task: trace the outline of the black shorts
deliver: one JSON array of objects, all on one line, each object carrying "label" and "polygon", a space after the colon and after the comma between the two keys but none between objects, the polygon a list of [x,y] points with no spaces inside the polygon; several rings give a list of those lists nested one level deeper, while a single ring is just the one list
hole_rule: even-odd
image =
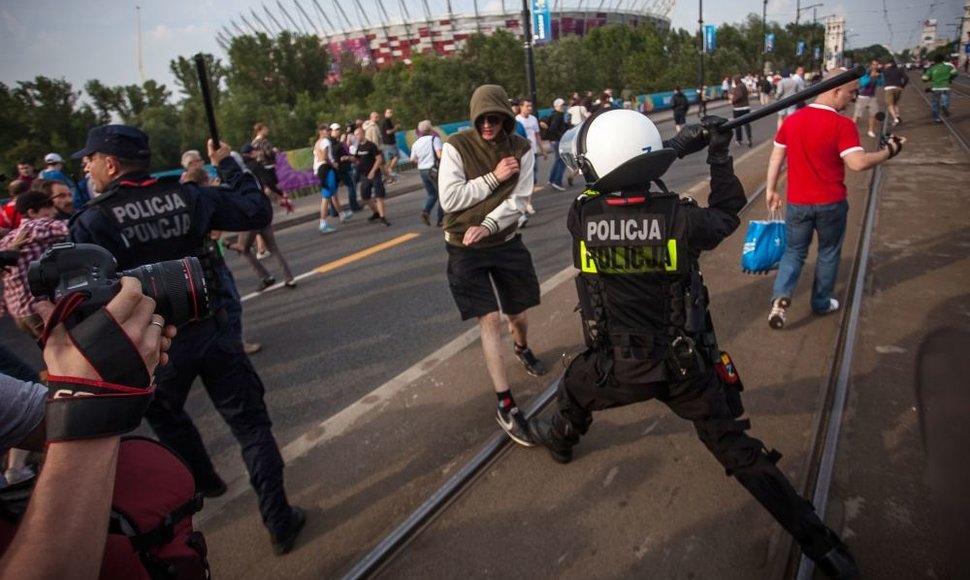
[{"label": "black shorts", "polygon": [[368,200],[373,196],[374,198],[383,199],[386,197],[386,193],[381,173],[378,171],[373,180],[368,179],[366,175],[360,176],[360,195],[363,200]]},{"label": "black shorts", "polygon": [[540,303],[540,290],[530,253],[521,240],[521,236],[517,235],[512,240],[499,246],[478,249],[446,245],[449,257],[447,271],[451,291],[463,321],[500,310],[509,315],[519,314]]},{"label": "black shorts", "polygon": [[675,111],[673,114],[675,124],[682,125],[686,123],[687,112]]}]

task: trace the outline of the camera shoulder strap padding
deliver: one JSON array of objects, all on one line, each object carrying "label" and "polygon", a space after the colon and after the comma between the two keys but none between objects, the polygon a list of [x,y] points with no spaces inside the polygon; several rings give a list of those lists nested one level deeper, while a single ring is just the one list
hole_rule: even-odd
[{"label": "camera shoulder strap padding", "polygon": [[71,294],[58,301],[41,341],[45,343],[52,328],[63,321],[71,340],[99,376],[100,380],[50,375],[49,380],[50,395],[47,407],[47,438],[49,442],[101,437],[125,433],[137,427],[149,402],[153,388],[150,375],[137,348],[114,318],[103,307],[80,320],[71,315],[85,300],[84,295]]}]

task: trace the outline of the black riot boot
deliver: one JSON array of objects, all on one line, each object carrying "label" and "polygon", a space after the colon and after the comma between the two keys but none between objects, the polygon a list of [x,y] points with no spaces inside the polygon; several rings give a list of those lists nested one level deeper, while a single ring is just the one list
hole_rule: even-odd
[{"label": "black riot boot", "polygon": [[820,556],[815,556],[806,550],[806,554],[815,562],[817,568],[828,577],[837,580],[850,580],[858,577],[859,573],[858,568],[852,556],[845,545],[832,530],[826,529],[823,542],[832,546]]},{"label": "black riot boot", "polygon": [[557,413],[553,415],[552,420],[547,420],[536,417],[531,418],[528,423],[528,429],[533,442],[548,449],[553,459],[561,464],[569,463],[573,457],[572,449],[579,441],[580,436],[577,430]]}]

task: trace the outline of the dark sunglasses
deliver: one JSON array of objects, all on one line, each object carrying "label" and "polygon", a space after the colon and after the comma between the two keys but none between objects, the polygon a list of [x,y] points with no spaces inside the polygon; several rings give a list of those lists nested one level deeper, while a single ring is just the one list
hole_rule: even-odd
[{"label": "dark sunglasses", "polygon": [[490,126],[495,126],[502,125],[503,118],[502,115],[496,114],[487,114],[480,117],[478,121],[479,124],[484,124],[486,121]]}]

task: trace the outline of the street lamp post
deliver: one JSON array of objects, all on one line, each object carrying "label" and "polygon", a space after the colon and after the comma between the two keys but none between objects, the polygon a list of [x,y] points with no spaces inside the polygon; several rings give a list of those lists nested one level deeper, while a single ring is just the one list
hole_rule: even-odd
[{"label": "street lamp post", "polygon": [[[801,12],[810,9],[817,10],[817,7],[823,6],[823,3],[817,3],[810,5],[802,7],[799,0],[796,5],[796,15],[795,28],[796,36],[799,34],[798,25],[799,25],[800,17]],[[813,12],[813,17],[812,40],[814,44],[814,34],[815,20],[814,16],[815,12]],[[814,62],[814,56],[809,59],[810,62]],[[798,41],[796,37],[796,43]]]},{"label": "street lamp post", "polygon": [[763,44],[761,70],[762,74],[766,74],[765,67],[766,69],[767,41],[766,14],[768,0],[763,0],[762,29]]},{"label": "street lamp post", "polygon": [[704,56],[705,48],[703,22],[703,0],[699,0],[699,39],[700,43],[698,81],[698,90],[702,90],[704,83],[703,79],[704,77]]}]

